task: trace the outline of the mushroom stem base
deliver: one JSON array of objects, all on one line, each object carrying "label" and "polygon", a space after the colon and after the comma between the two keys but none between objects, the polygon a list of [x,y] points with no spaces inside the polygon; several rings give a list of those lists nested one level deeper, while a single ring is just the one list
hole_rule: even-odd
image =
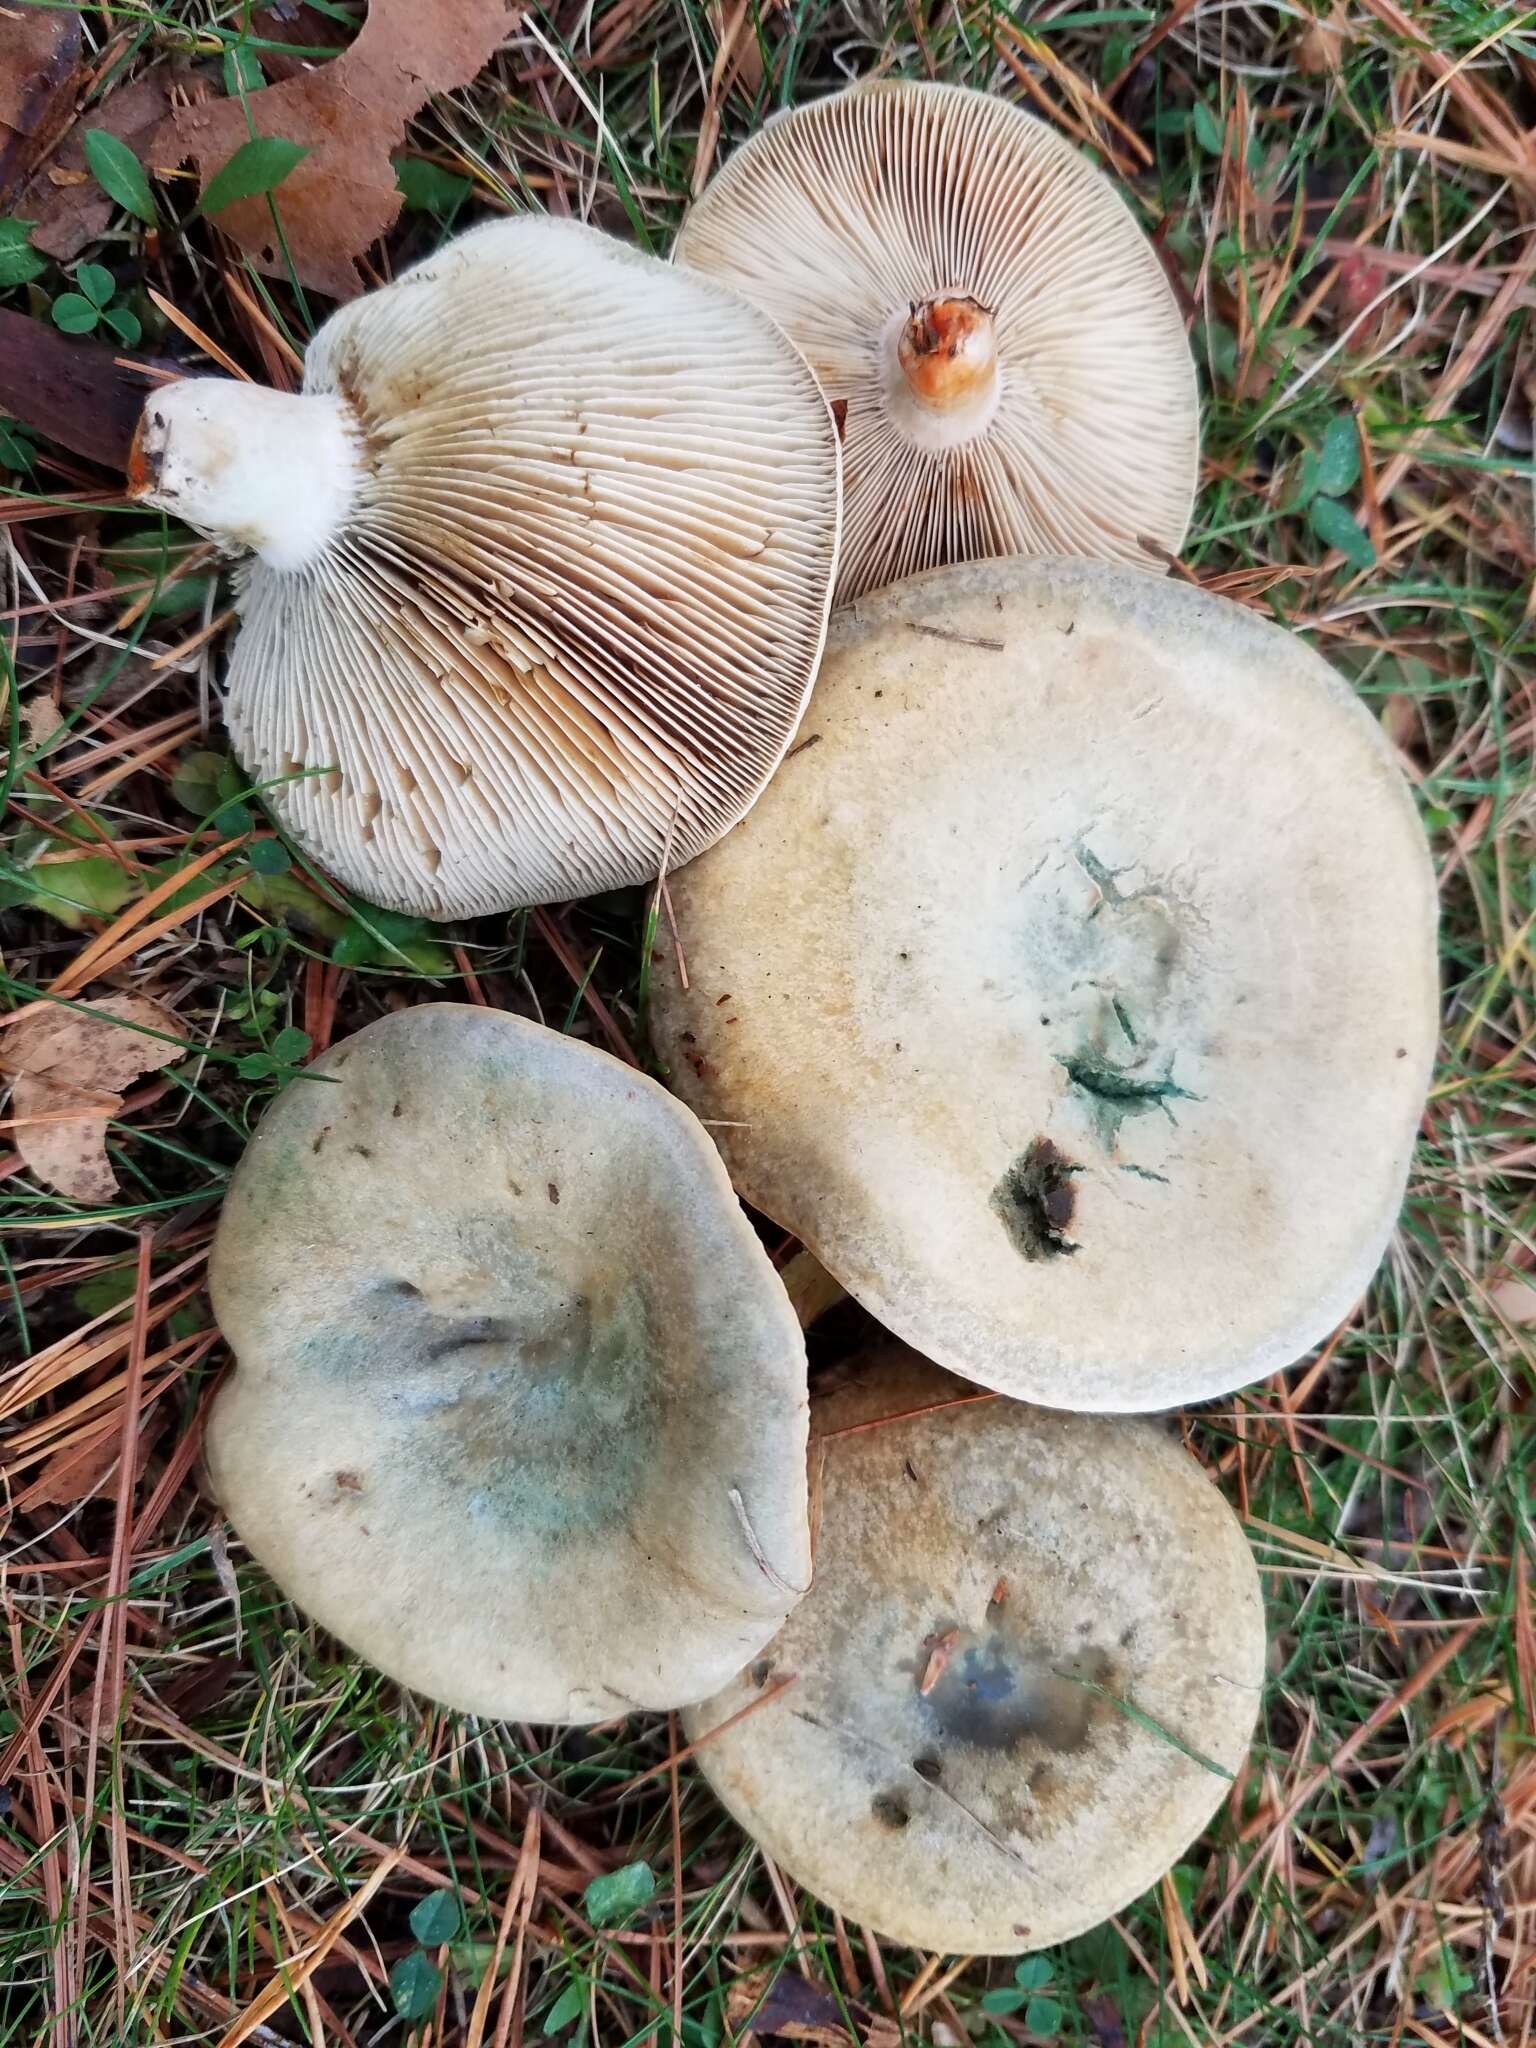
[{"label": "mushroom stem base", "polygon": [[220,543],[255,550],[272,568],[296,571],[317,559],[342,526],[364,472],[362,435],[350,405],[334,393],[287,393],[224,379],[190,378],[163,387],[147,399],[128,460],[129,495],[137,501],[177,517]]},{"label": "mushroom stem base", "polygon": [[983,431],[995,414],[1000,392],[996,331],[992,312],[973,296],[955,291],[916,302],[889,322],[884,338],[886,398],[893,419],[917,445],[939,449],[964,443]]}]

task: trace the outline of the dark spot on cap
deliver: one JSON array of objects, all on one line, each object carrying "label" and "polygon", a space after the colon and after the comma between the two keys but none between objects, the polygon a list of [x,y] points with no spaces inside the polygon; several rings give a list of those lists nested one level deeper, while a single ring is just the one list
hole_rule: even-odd
[{"label": "dark spot on cap", "polygon": [[1095,1648],[1064,1652],[1019,1638],[1015,1630],[1000,1624],[978,1633],[962,1632],[934,1686],[922,1698],[937,1730],[948,1741],[981,1750],[1008,1751],[1026,1742],[1057,1752],[1076,1751],[1087,1743],[1101,1717],[1093,1686],[1102,1686],[1111,1675],[1110,1659]]},{"label": "dark spot on cap", "polygon": [[560,1193],[557,1184],[550,1182],[547,1187],[549,1201],[554,1205],[558,1205],[560,1200]]},{"label": "dark spot on cap", "polygon": [[882,1826],[898,1831],[905,1828],[910,1822],[910,1810],[906,1802],[898,1793],[877,1793],[871,1800],[871,1814]]},{"label": "dark spot on cap", "polygon": [[1066,1234],[1075,1213],[1076,1192],[1072,1179],[1083,1169],[1068,1159],[1050,1139],[1041,1136],[1009,1167],[991,1194],[991,1208],[1001,1219],[1017,1249],[1031,1262],[1074,1252],[1078,1247]]}]

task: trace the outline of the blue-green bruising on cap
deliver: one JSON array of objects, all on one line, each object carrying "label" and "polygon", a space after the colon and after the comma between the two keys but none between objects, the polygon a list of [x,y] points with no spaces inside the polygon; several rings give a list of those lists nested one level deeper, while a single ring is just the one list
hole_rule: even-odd
[{"label": "blue-green bruising on cap", "polygon": [[410,1461],[409,1490],[426,1495],[434,1513],[463,1524],[466,1541],[486,1532],[556,1543],[621,1525],[644,1486],[660,1432],[666,1378],[650,1305],[641,1283],[631,1279],[608,1304],[562,1287],[549,1275],[534,1289],[524,1273],[515,1292],[492,1289],[476,1314],[439,1314],[413,1281],[378,1282],[363,1312],[347,1323],[310,1329],[298,1347],[304,1373],[330,1381],[349,1404],[372,1409],[392,1448],[381,1455]]},{"label": "blue-green bruising on cap", "polygon": [[[562,1369],[543,1377],[512,1365],[496,1374],[501,1383],[466,1405],[467,1431],[446,1454],[442,1476],[449,1484],[474,1474],[478,1479],[466,1496],[469,1515],[476,1526],[538,1536],[554,1543],[622,1524],[644,1485],[661,1423],[660,1372],[649,1306],[638,1283],[630,1282],[607,1315],[590,1323],[587,1341]],[[483,1421],[472,1420],[474,1409],[483,1409]]]},{"label": "blue-green bruising on cap", "polygon": [[1101,1682],[1110,1668],[1110,1658],[1093,1648],[1051,1655],[1036,1644],[1017,1641],[1002,1627],[958,1632],[940,1675],[920,1699],[938,1739],[988,1751],[1006,1751],[1027,1740],[1059,1752],[1074,1751],[1087,1741],[1094,1718],[1094,1697],[1082,1681]]}]

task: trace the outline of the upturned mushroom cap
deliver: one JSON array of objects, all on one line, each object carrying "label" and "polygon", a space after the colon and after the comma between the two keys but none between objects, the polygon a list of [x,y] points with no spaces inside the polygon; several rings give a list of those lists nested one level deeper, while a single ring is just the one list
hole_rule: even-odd
[{"label": "upturned mushroom cap", "polygon": [[206,1455],[214,1489],[246,1545],[301,1607],[389,1675],[461,1710],[539,1721],[578,1722],[693,1700],[724,1680],[771,1635],[808,1582],[805,1351],[793,1312],[700,1127],[657,1085],[592,1048],[509,1015],[466,1006],[428,1005],[379,1020],[326,1054],[269,1109],[235,1176],[214,1244],[213,1307],[238,1361],[209,1418]]},{"label": "upturned mushroom cap", "polygon": [[1301,642],[1233,603],[1123,567],[1064,561],[961,566],[909,581],[838,618],[803,739],[746,825],[670,884],[691,987],[664,960],[653,977],[653,1030],[677,1089],[713,1127],[741,1193],[800,1239],[882,1323],[946,1367],[1021,1398],[1073,1409],[1143,1410],[1229,1391],[1293,1361],[1353,1307],[1382,1256],[1401,1200],[1437,1036],[1436,887],[1421,827],[1387,741],[1341,679]]},{"label": "upturned mushroom cap", "polygon": [[[1261,1697],[1266,1636],[1258,1577],[1239,1524],[1196,1463],[1149,1421],[1056,1414],[1002,1401],[965,1401],[970,1391],[894,1345],[863,1362],[851,1387],[813,1407],[812,1472],[820,1471],[816,1585],[756,1665],[684,1718],[700,1764],[725,1806],[790,1875],[845,1916],[898,1942],[938,1952],[1014,1953],[1071,1938],[1115,1912],[1153,1883],[1217,1811],[1246,1752]],[[782,1692],[753,1707],[770,1684],[790,1677]]]},{"label": "upturned mushroom cap", "polygon": [[963,87],[885,79],[777,115],[732,158],[689,213],[674,260],[733,286],[773,316],[803,351],[844,418],[846,517],[838,602],[930,566],[995,555],[1075,553],[1146,564],[1145,538],[1176,553],[1187,530],[1198,473],[1198,390],[1182,319],[1159,260],[1109,181],[1053,130],[1009,103]]},{"label": "upturned mushroom cap", "polygon": [[136,496],[254,554],[238,594],[242,622],[229,666],[227,720],[239,757],[289,830],[342,881],[378,904],[440,918],[494,911],[642,881],[715,841],[751,803],[793,735],[820,656],[838,540],[840,492],[835,428],[809,368],[769,319],[728,292],[569,221],[524,217],[479,227],[386,287],[339,310],[310,344],[299,396],[202,378],[162,387],[148,399],[130,474]]}]

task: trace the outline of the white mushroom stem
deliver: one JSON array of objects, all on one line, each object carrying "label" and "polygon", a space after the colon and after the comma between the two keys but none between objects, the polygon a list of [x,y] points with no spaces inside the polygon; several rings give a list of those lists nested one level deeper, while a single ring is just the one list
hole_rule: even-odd
[{"label": "white mushroom stem", "polygon": [[933,414],[972,414],[984,409],[989,413],[997,395],[997,344],[992,312],[971,295],[943,295],[913,305],[896,338],[897,360],[911,396],[920,407]]},{"label": "white mushroom stem", "polygon": [[342,525],[364,474],[363,434],[347,400],[334,393],[286,393],[232,380],[196,378],[169,384],[146,401],[129,460],[129,494],[137,501],[173,515],[216,540],[253,550],[275,570],[297,570],[319,558]]}]

